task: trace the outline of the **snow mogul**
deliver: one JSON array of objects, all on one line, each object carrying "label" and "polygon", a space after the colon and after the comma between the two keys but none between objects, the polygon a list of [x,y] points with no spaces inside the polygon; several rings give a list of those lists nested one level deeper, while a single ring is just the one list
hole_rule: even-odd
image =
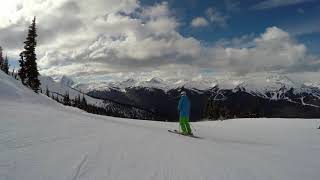
[{"label": "snow mogul", "polygon": [[193,135],[192,131],[190,127],[189,120],[190,108],[191,104],[186,92],[184,91],[182,91],[178,106],[179,115],[180,115],[179,121],[181,130],[182,130],[182,134],[187,135]]}]

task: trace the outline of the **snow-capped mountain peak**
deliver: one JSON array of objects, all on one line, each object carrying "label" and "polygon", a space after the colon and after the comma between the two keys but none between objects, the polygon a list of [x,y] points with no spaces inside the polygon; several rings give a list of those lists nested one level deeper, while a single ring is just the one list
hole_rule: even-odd
[{"label": "snow-capped mountain peak", "polygon": [[132,78],[130,78],[126,80],[121,82],[123,84],[128,84],[126,85],[135,84],[137,81]]},{"label": "snow-capped mountain peak", "polygon": [[305,86],[315,88],[319,88],[320,90],[320,83],[316,82],[308,82],[304,83]]},{"label": "snow-capped mountain peak", "polygon": [[151,79],[147,82],[157,84],[161,84],[165,83],[164,80],[163,80],[159,78],[155,77]]},{"label": "snow-capped mountain peak", "polygon": [[[287,98],[284,94],[288,91],[292,89],[294,94],[304,93],[305,92],[309,93],[313,93],[315,88],[319,90],[319,84],[313,83],[307,83],[303,84],[295,81],[286,76],[281,74],[271,73],[257,73],[244,76],[217,76],[199,80],[177,79],[168,79],[164,80],[156,77],[146,81],[139,81],[134,79],[130,79],[123,81],[119,82],[105,83],[99,83],[91,84],[88,86],[82,86],[76,85],[75,88],[83,88],[82,91],[85,92],[89,92],[93,90],[103,91],[107,91],[111,89],[120,90],[118,91],[126,92],[127,88],[135,88],[158,89],[162,90],[165,92],[181,88],[185,88],[190,90],[197,91],[200,93],[215,88],[222,90],[231,90],[234,92],[240,91],[244,91],[252,95],[275,100],[280,99]],[[311,87],[314,90],[310,90]]]},{"label": "snow-capped mountain peak", "polygon": [[64,75],[65,76],[62,76],[60,80],[59,79],[60,84],[71,87],[72,86],[75,84],[73,80],[71,78]]}]

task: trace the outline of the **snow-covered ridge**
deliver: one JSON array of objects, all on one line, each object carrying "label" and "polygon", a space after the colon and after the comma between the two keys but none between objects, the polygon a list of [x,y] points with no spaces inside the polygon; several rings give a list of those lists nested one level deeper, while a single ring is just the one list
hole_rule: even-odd
[{"label": "snow-covered ridge", "polygon": [[[41,76],[42,89],[44,90],[48,87],[49,90],[64,95],[65,93],[69,93],[71,99],[83,94],[96,91],[106,93],[107,97],[113,91],[117,91],[121,93],[124,98],[128,89],[135,88],[139,90],[143,89],[149,91],[162,90],[166,93],[171,90],[176,90],[181,88],[185,88],[200,93],[212,93],[212,89],[214,91],[218,90],[218,94],[223,95],[226,91],[223,90],[230,90],[233,92],[244,91],[256,97],[273,100],[283,100],[291,102],[315,107],[319,107],[320,97],[320,92],[319,83],[305,83],[297,82],[283,75],[275,74],[255,74],[254,76],[224,77],[218,76],[203,80],[170,79],[166,80],[158,78],[152,78],[146,81],[140,81],[133,79],[129,79],[124,81],[114,82],[108,82],[81,84],[77,84],[72,81],[72,79],[65,76],[55,80],[49,77]],[[89,103],[102,107],[106,107],[102,100],[97,99],[86,96]]]},{"label": "snow-covered ridge", "polygon": [[299,93],[307,91],[311,88],[316,88],[320,89],[320,83],[304,83],[296,82],[284,75],[272,74],[256,74],[253,76],[244,76],[234,77],[222,76],[212,77],[207,79],[197,80],[173,79],[163,80],[159,78],[152,78],[146,81],[140,81],[133,79],[129,79],[124,81],[107,83],[105,82],[98,83],[78,84],[72,86],[84,92],[89,92],[94,90],[101,91],[107,91],[113,89],[123,91],[127,88],[137,87],[162,89],[166,92],[172,89],[175,89],[183,87],[188,89],[204,91],[217,87],[220,89],[241,90],[251,93],[260,95],[264,96],[268,92],[277,92],[285,90],[294,89],[294,93]]},{"label": "snow-covered ridge", "polygon": [[315,82],[307,82],[303,84],[308,87],[319,88],[320,90],[320,81],[319,83]]},{"label": "snow-covered ridge", "polygon": [[41,84],[41,89],[42,89],[44,93],[47,89],[55,95],[60,95],[60,99],[61,97],[61,95],[65,95],[67,92],[69,95],[70,99],[74,99],[80,95],[81,97],[84,96],[89,104],[96,105],[101,107],[105,105],[104,104],[102,100],[95,99],[88,96],[72,88],[72,85],[74,85],[74,83],[72,79],[66,76],[62,76],[61,78],[54,80],[53,78],[46,76],[41,76],[39,77]]},{"label": "snow-covered ridge", "polygon": [[59,82],[60,82],[60,84],[67,86],[73,86],[75,84],[73,80],[70,78],[66,76],[62,76]]},{"label": "snow-covered ridge", "polygon": [[[125,104],[111,98],[105,99],[95,98],[73,87],[74,83],[69,77],[63,76],[61,78],[54,80],[53,78],[45,76],[40,76],[41,85],[42,93],[46,93],[47,89],[49,90],[49,96],[56,98],[58,98],[61,102],[66,94],[68,94],[70,99],[74,100],[80,96],[80,98],[84,96],[88,104],[105,109],[106,111],[101,113],[109,113],[104,115],[116,116],[119,117],[137,119],[152,119],[155,117],[146,110],[136,106],[133,106],[129,104]],[[92,112],[95,113],[97,112]]]}]

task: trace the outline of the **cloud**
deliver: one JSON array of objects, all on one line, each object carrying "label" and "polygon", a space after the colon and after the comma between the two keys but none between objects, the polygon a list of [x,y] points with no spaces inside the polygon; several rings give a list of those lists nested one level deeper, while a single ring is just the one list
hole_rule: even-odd
[{"label": "cloud", "polygon": [[191,22],[191,26],[194,27],[204,27],[209,25],[210,24],[217,27],[226,27],[227,25],[227,20],[229,17],[224,15],[219,11],[215,8],[209,7],[205,12],[206,18],[204,17],[198,17],[194,18]]},{"label": "cloud", "polygon": [[298,8],[297,11],[299,14],[304,14],[305,13],[304,9],[300,8]]},{"label": "cloud", "polygon": [[[179,25],[176,19],[172,16],[167,3],[162,3],[151,6],[139,6],[131,12],[122,13],[122,10],[108,13],[93,17],[89,27],[83,20],[74,30],[71,27],[60,31],[67,32],[62,34],[57,33],[61,40],[55,41],[54,46],[58,48],[52,48],[51,42],[41,46],[42,51],[46,52],[39,60],[39,64],[41,68],[41,73],[52,75],[58,75],[67,74],[75,76],[78,75],[87,75],[109,73],[114,73],[114,71],[119,71],[123,72],[153,69],[154,67],[177,63],[180,64],[186,63],[199,56],[201,46],[199,41],[191,37],[188,38],[184,37],[176,30]],[[85,36],[85,39],[80,38]]]},{"label": "cloud", "polygon": [[[164,79],[173,78],[193,78],[208,70],[215,72],[227,72],[239,74],[244,74],[252,72],[260,72],[272,70],[284,72],[302,71],[320,71],[319,58],[309,55],[306,46],[295,41],[291,34],[277,27],[269,27],[261,35],[250,34],[230,39],[223,39],[213,46],[204,46],[197,38],[183,36],[178,30],[181,24],[173,14],[168,3],[164,2],[146,6],[135,0],[92,0],[89,7],[87,0],[23,0],[18,8],[13,8],[14,13],[3,15],[0,21],[4,19],[5,23],[1,24],[0,31],[0,41],[8,54],[16,54],[17,59],[20,51],[23,47],[23,40],[26,34],[25,30],[33,16],[37,15],[38,29],[38,39],[37,56],[41,74],[54,76],[67,75],[87,80],[99,78],[123,79],[134,76],[135,78],[160,77]],[[207,22],[221,27],[226,26],[228,17],[213,8],[209,8],[206,13]]]},{"label": "cloud", "polygon": [[215,8],[209,8],[206,10],[206,14],[210,22],[215,25],[220,27],[224,27],[227,26],[227,22],[228,16],[223,15],[222,13]]},{"label": "cloud", "polygon": [[2,45],[4,48],[14,50],[18,49],[19,46],[23,46],[23,41],[21,40],[25,38],[26,30],[26,29],[14,24],[4,28],[0,28],[0,38]]},{"label": "cloud", "polygon": [[201,17],[197,17],[193,19],[191,23],[191,26],[194,27],[203,27],[208,26],[208,22],[205,18]]},{"label": "cloud", "polygon": [[[289,32],[292,36],[297,36],[311,34],[315,33],[319,33],[320,31],[320,23],[318,19],[316,18],[308,18],[310,19],[305,19],[302,21],[296,21],[293,23],[289,23],[281,25],[283,26],[282,28]],[[299,24],[299,26],[296,25]]]},{"label": "cloud", "polygon": [[212,55],[216,60],[213,65],[224,67],[225,69],[229,69],[229,71],[236,72],[240,74],[250,73],[248,72],[278,71],[283,72],[288,71],[298,64],[300,64],[309,61],[306,47],[302,44],[297,43],[294,39],[292,39],[288,33],[276,27],[271,27],[266,29],[266,31],[252,41],[253,46],[248,48],[226,47],[219,47],[212,50]]},{"label": "cloud", "polygon": [[225,6],[226,6],[226,10],[229,11],[233,12],[241,10],[240,9],[240,1],[236,0],[224,0]]},{"label": "cloud", "polygon": [[293,5],[302,3],[311,2],[317,1],[315,0],[265,0],[253,6],[252,8],[257,10],[266,9],[275,8],[279,7]]},{"label": "cloud", "polygon": [[246,48],[253,47],[255,44],[253,40],[255,39],[255,34],[253,33],[249,34],[247,34],[239,37],[235,37],[230,39],[221,39],[217,41],[216,40],[215,46],[218,47],[231,47],[242,48]]},{"label": "cloud", "polygon": [[143,13],[142,13],[144,17],[148,18],[152,18],[167,17],[171,15],[171,13],[169,9],[168,8],[168,4],[167,2],[163,2],[159,4],[155,4],[154,6],[150,6],[146,7],[143,9]]}]

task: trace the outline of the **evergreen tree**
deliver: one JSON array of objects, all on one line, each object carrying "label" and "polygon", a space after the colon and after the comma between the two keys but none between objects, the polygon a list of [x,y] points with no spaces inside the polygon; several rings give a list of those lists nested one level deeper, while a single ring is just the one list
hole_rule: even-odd
[{"label": "evergreen tree", "polygon": [[210,108],[211,108],[209,113],[209,117],[212,119],[217,120],[220,116],[219,112],[219,108],[218,105],[217,105],[213,103],[212,103]]},{"label": "evergreen tree", "polygon": [[219,119],[222,120],[227,119],[228,115],[228,112],[226,107],[224,106],[221,108],[219,108],[219,115],[220,115]]},{"label": "evergreen tree", "polygon": [[29,26],[28,33],[25,43],[23,54],[23,55],[25,58],[24,66],[26,73],[26,84],[37,93],[38,93],[40,82],[38,78],[39,74],[37,67],[37,64],[36,59],[37,61],[35,50],[37,43],[36,39],[37,35],[36,30],[36,19],[34,16],[34,18],[31,25]]},{"label": "evergreen tree", "polygon": [[69,98],[69,94],[67,91],[63,98],[63,104],[69,106],[71,105],[70,96]]},{"label": "evergreen tree", "polygon": [[3,65],[4,61],[3,56],[3,50],[1,46],[0,47],[0,70],[3,70]]},{"label": "evergreen tree", "polygon": [[15,66],[12,71],[11,76],[14,77],[15,75]]},{"label": "evergreen tree", "polygon": [[55,100],[60,103],[61,103],[59,98],[57,94]]},{"label": "evergreen tree", "polygon": [[220,111],[219,108],[219,104],[214,101],[214,97],[210,97],[207,101],[207,104],[205,112],[205,117],[209,118],[210,119],[216,120],[219,119],[220,116],[219,111]]},{"label": "evergreen tree", "polygon": [[77,97],[75,97],[73,106],[81,108],[80,107],[81,99],[79,94]]},{"label": "evergreen tree", "polygon": [[86,100],[84,96],[84,94],[81,101],[81,103],[80,108],[84,110],[87,110],[87,105],[88,105]]},{"label": "evergreen tree", "polygon": [[8,57],[6,56],[5,58],[2,66],[3,66],[2,70],[7,74],[9,74],[9,68]]},{"label": "evergreen tree", "polygon": [[22,51],[20,54],[20,61],[19,59],[20,68],[18,72],[18,74],[22,83],[22,84],[26,85],[25,82],[26,76],[27,78],[26,72],[25,61],[24,56]]},{"label": "evergreen tree", "polygon": [[46,87],[46,96],[50,97],[50,93],[47,85]]}]

